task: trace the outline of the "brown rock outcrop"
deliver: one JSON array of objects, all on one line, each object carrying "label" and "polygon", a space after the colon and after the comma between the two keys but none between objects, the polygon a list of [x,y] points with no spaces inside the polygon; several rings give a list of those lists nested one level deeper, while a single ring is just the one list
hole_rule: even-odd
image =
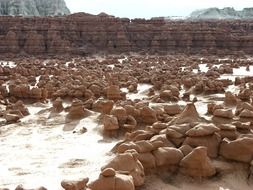
[{"label": "brown rock outcrop", "polygon": [[191,153],[190,153],[181,160],[180,165],[180,172],[187,175],[194,177],[207,177],[215,175],[216,171],[210,160],[207,155],[207,148],[205,147],[198,147],[194,149],[193,149]]},{"label": "brown rock outcrop", "polygon": [[137,152],[133,153],[127,152],[125,153],[119,154],[107,164],[102,168],[103,170],[107,168],[112,168],[116,171],[128,172],[133,178],[134,185],[136,186],[140,186],[144,184],[145,175],[144,174],[144,169],[142,165],[138,159],[137,158],[138,154]]},{"label": "brown rock outcrop", "polygon": [[131,175],[121,174],[120,172],[116,172],[113,168],[105,168],[101,173],[98,179],[92,182],[88,185],[90,189],[95,190],[102,190],[100,189],[107,190],[134,190],[135,188],[133,181],[133,177]]},{"label": "brown rock outcrop", "polygon": [[89,180],[88,178],[83,178],[85,179],[75,180],[77,181],[64,180],[61,182],[61,186],[66,190],[85,190],[86,188],[86,186]]},{"label": "brown rock outcrop", "polygon": [[[137,52],[143,50],[147,52],[179,52],[192,53],[207,52],[215,54],[235,53],[241,51],[248,53],[252,53],[252,31],[250,27],[244,27],[252,25],[252,21],[248,20],[242,21],[220,21],[216,22],[200,21],[193,22],[187,20],[183,21],[179,21],[160,19],[157,20],[133,19],[118,18],[111,16],[92,15],[83,13],[77,13],[69,16],[53,17],[12,17],[8,16],[0,18],[0,25],[4,27],[1,30],[0,53],[19,53],[24,52],[30,54],[64,54],[69,53],[83,55],[104,51],[112,53],[125,52]],[[214,89],[208,87],[207,91]],[[143,35],[144,33],[149,35]]]},{"label": "brown rock outcrop", "polygon": [[253,157],[253,138],[252,136],[250,137],[245,137],[239,138],[233,141],[229,141],[228,139],[223,139],[223,141],[221,142],[219,154],[225,158],[227,159],[244,162],[249,163],[252,161]]},{"label": "brown rock outcrop", "polygon": [[84,108],[82,101],[81,101],[77,99],[74,99],[69,109],[69,112],[66,117],[67,117],[67,119],[73,120],[77,120],[87,117],[91,115],[91,112],[88,110]]}]

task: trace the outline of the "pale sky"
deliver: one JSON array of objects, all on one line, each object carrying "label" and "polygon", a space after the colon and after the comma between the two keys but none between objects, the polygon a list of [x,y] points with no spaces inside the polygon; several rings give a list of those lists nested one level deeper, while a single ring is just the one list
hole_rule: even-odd
[{"label": "pale sky", "polygon": [[253,0],[65,0],[67,5],[72,13],[79,12],[84,12],[92,14],[98,14],[102,12],[113,15],[117,17],[140,18],[148,18],[162,16],[188,16],[193,10],[200,9],[214,7],[222,8],[227,7],[233,7],[237,10],[240,10],[246,7],[253,7]]}]

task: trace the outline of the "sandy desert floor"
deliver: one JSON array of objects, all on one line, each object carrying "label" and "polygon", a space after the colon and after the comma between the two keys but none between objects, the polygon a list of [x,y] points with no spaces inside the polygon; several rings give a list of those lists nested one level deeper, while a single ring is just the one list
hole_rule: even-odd
[{"label": "sandy desert floor", "polygon": [[[113,83],[119,86],[121,93],[125,93],[125,99],[115,101],[114,106],[128,104],[125,102],[149,102],[149,106],[155,109],[161,109],[168,104],[178,104],[182,109],[190,102],[194,101],[197,111],[207,122],[212,123],[212,115],[207,114],[207,105],[213,102],[217,104],[223,104],[225,99],[225,92],[229,91],[238,97],[243,89],[250,89],[252,98],[253,94],[253,59],[248,58],[238,59],[234,58],[220,59],[216,57],[207,58],[195,57],[190,58],[184,57],[155,57],[129,56],[112,57],[77,58],[70,60],[54,60],[16,59],[11,62],[7,61],[1,61],[1,86],[7,88],[7,96],[1,90],[1,109],[2,114],[0,126],[0,188],[14,189],[17,185],[22,184],[27,188],[32,188],[44,186],[48,189],[54,190],[61,189],[60,184],[63,179],[73,180],[84,177],[89,177],[91,181],[96,179],[100,172],[100,168],[116,155],[110,151],[124,136],[124,131],[112,137],[104,135],[103,124],[100,120],[101,113],[84,103],[90,98],[84,94],[80,97],[69,93],[68,96],[62,97],[64,108],[71,107],[72,98],[79,98],[90,112],[89,116],[76,120],[66,120],[69,110],[65,109],[59,113],[52,112],[53,105],[56,95],[50,97],[46,99],[38,98],[23,98],[10,93],[11,83],[17,85],[24,83],[28,84],[30,88],[45,87],[45,83],[57,83],[54,88],[59,91],[69,81],[67,77],[71,76],[72,86],[82,86],[79,81],[100,83],[99,90],[94,87],[92,98],[93,103],[101,98],[109,99],[103,88],[108,86],[107,80],[108,74]],[[248,183],[249,165],[231,161],[220,161],[220,159],[212,159],[212,163],[217,166],[221,163],[222,173],[211,178],[192,178],[179,174],[160,173],[156,171],[152,174],[146,175],[145,184],[137,189],[142,190],[180,190],[217,189],[221,190],[252,189],[252,185]],[[189,78],[196,78],[197,75],[200,80],[229,80],[229,86],[224,81],[223,92],[216,89],[207,92],[195,93],[184,87],[184,79]],[[159,72],[162,78],[167,71],[176,77],[163,80],[163,85],[170,80],[179,83],[179,94],[176,100],[168,99],[161,100],[161,84],[158,88]],[[5,113],[8,105],[14,104],[18,100],[22,100],[30,115],[22,117],[18,122],[6,122]],[[246,122],[252,122],[247,134],[252,134],[253,117],[242,120]],[[248,79],[241,85],[235,84],[236,79],[245,77]],[[231,68],[232,72],[223,72],[220,67]],[[134,130],[143,129],[143,125],[138,122]],[[82,80],[76,77],[81,71],[85,72]],[[237,106],[228,106],[235,114]],[[135,89],[129,91],[132,82],[136,84]],[[174,69],[166,68],[172,61]],[[187,91],[189,95],[187,100],[183,99]],[[249,98],[248,103],[252,105],[252,99]],[[30,74],[23,74],[29,70]],[[50,71],[55,66],[54,72]],[[177,73],[171,73],[175,69]],[[136,68],[134,64],[139,64]],[[149,77],[154,79],[150,81]]]}]

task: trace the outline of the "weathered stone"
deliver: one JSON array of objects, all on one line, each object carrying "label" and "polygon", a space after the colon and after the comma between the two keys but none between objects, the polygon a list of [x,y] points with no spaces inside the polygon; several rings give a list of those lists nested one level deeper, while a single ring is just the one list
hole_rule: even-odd
[{"label": "weathered stone", "polygon": [[194,177],[207,177],[215,175],[216,171],[214,167],[215,166],[212,166],[211,162],[207,155],[207,148],[205,147],[201,147],[202,146],[195,148],[195,149],[181,160],[180,165],[180,172],[186,175],[188,175]]}]

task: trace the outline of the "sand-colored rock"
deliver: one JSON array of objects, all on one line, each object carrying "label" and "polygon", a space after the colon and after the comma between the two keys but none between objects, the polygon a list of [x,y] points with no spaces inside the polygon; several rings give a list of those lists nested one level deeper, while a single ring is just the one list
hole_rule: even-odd
[{"label": "sand-colored rock", "polygon": [[188,175],[194,177],[209,177],[215,175],[216,171],[210,160],[207,155],[207,148],[202,146],[196,148],[195,149],[181,160],[180,165],[180,172],[183,174]]},{"label": "sand-colored rock", "polygon": [[253,118],[253,111],[247,110],[249,109],[245,109],[238,115],[242,118]]},{"label": "sand-colored rock", "polygon": [[108,86],[106,89],[106,94],[108,99],[111,100],[117,101],[118,100],[122,99],[121,94],[121,92],[119,86],[113,85],[112,86]]},{"label": "sand-colored rock", "polygon": [[200,123],[202,124],[199,124],[194,127],[186,132],[186,135],[190,137],[198,137],[211,135],[215,133],[215,132],[219,132],[221,130],[213,124],[206,124]]},{"label": "sand-colored rock", "polygon": [[119,124],[117,118],[114,116],[108,115],[104,115],[103,118],[103,126],[105,131],[111,130],[115,130],[119,129]]},{"label": "sand-colored rock", "polygon": [[111,115],[115,116],[117,119],[120,126],[122,126],[126,123],[127,119],[127,113],[125,109],[126,108],[120,107],[116,107],[111,110]]},{"label": "sand-colored rock", "polygon": [[174,165],[178,165],[181,160],[184,156],[182,152],[178,149],[170,147],[161,147],[154,151],[153,150],[153,154],[155,158],[156,162],[156,166],[162,167]]},{"label": "sand-colored rock", "polygon": [[94,111],[101,112],[99,113],[106,114],[110,114],[111,111],[113,107],[114,103],[112,100],[100,100],[96,101],[93,105],[93,107]]},{"label": "sand-colored rock", "polygon": [[[107,190],[134,190],[135,188],[132,176],[123,174],[117,173],[111,168],[109,169],[107,169],[103,170],[98,179],[92,182],[88,185],[90,189],[95,190],[102,190],[100,189]],[[110,174],[116,174],[114,175],[107,175],[109,170],[111,171]]]},{"label": "sand-colored rock", "polygon": [[151,108],[150,108],[146,106],[146,107],[141,108],[140,111],[140,115],[142,122],[146,124],[150,124],[150,125],[156,122],[157,120],[156,111]]},{"label": "sand-colored rock", "polygon": [[182,110],[181,109],[179,105],[178,104],[174,104],[172,105],[165,105],[164,107],[164,111],[169,115],[175,115],[181,113]]},{"label": "sand-colored rock", "polygon": [[82,101],[81,101],[77,99],[74,99],[69,109],[69,112],[66,117],[68,118],[66,119],[73,120],[77,120],[82,119],[91,115],[92,113],[88,110],[85,108],[84,107]]},{"label": "sand-colored rock", "polygon": [[216,109],[213,114],[214,116],[219,117],[230,119],[234,118],[233,117],[233,114],[232,109]]},{"label": "sand-colored rock", "polygon": [[200,120],[199,115],[194,104],[192,103],[189,104],[188,103],[184,109],[181,114],[179,114],[177,118],[171,121],[171,123],[178,124],[189,123],[196,122]]},{"label": "sand-colored rock", "polygon": [[133,181],[135,186],[140,186],[144,184],[145,175],[144,173],[144,169],[142,165],[138,159],[137,158],[138,155],[137,152],[133,154],[131,153],[126,152],[126,153],[119,154],[107,164],[104,166],[103,166],[102,170],[106,169],[107,168],[112,168],[117,171],[120,171],[127,172],[133,177]]},{"label": "sand-colored rock", "polygon": [[86,186],[89,180],[88,178],[83,178],[85,179],[75,180],[77,181],[64,180],[61,182],[61,186],[66,190],[82,190],[86,189]]},{"label": "sand-colored rock", "polygon": [[221,140],[221,138],[219,134],[215,133],[212,135],[203,136],[195,137],[189,137],[185,138],[184,142],[182,143],[185,145],[191,145],[189,146],[194,147],[203,146],[207,148],[207,153],[209,157],[216,158],[218,155],[219,147]]},{"label": "sand-colored rock", "polygon": [[51,111],[58,113],[62,112],[64,109],[63,104],[63,100],[61,98],[57,98],[57,99],[53,101],[53,110]]},{"label": "sand-colored rock", "polygon": [[244,138],[239,138],[233,141],[231,141],[227,139],[223,139],[223,141],[221,142],[219,154],[225,158],[228,159],[243,162],[249,163],[252,161],[253,157],[253,138],[247,137],[242,137]]}]

